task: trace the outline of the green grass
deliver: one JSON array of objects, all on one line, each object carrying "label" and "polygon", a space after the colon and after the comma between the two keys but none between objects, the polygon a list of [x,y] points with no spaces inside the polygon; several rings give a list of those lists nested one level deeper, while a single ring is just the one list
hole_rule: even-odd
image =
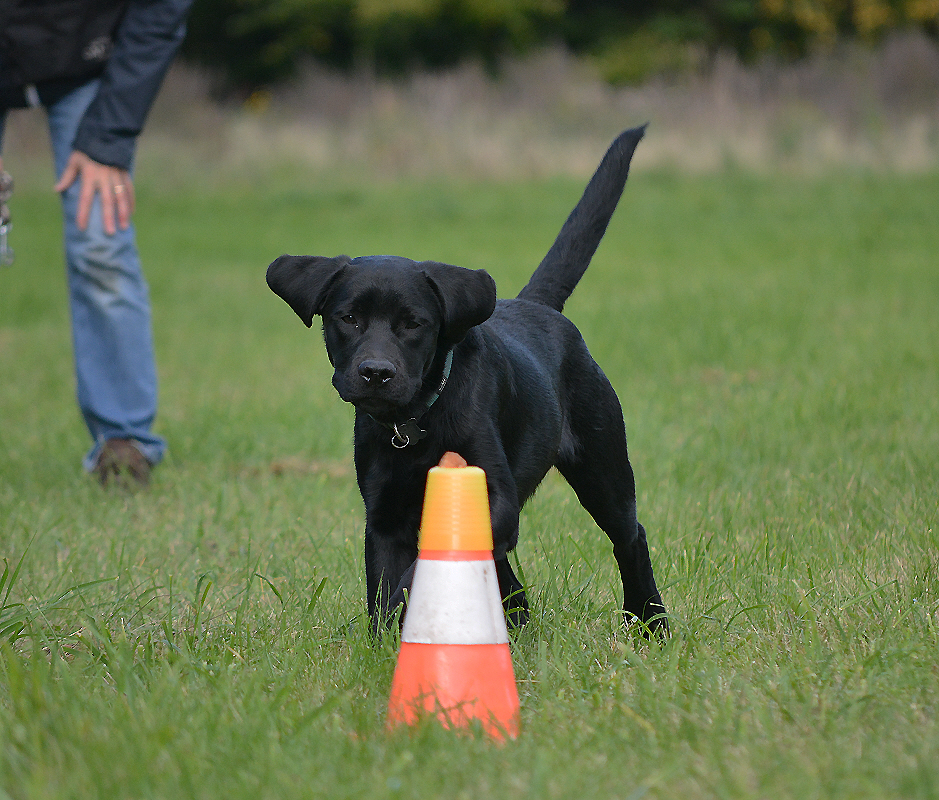
[{"label": "green grass", "polygon": [[569,179],[517,184],[402,182],[371,186],[284,178],[173,193],[143,184],[139,202],[140,243],[152,289],[162,395],[159,427],[172,449],[145,494],[104,493],[78,469],[86,437],[75,407],[55,197],[20,187],[14,204],[17,265],[0,273],[0,555],[9,565],[0,585],[0,798],[261,797],[866,798],[939,796],[939,551],[936,532],[939,491],[939,176],[903,177],[848,173],[811,178],[765,177],[732,172],[713,177],[634,175],[599,253],[567,308],[622,398],[640,502],[674,635],[664,646],[650,646],[620,630],[617,578],[608,544],[559,478],[552,474],[523,514],[519,557],[530,591],[534,619],[512,644],[522,709],[522,736],[501,747],[429,726],[389,735],[384,721],[395,643],[370,644],[363,615],[362,510],[351,469],[351,413],[332,392],[323,345],[263,283],[264,268],[279,253],[395,253],[490,269],[504,297],[516,293],[543,254],[582,187]]}]

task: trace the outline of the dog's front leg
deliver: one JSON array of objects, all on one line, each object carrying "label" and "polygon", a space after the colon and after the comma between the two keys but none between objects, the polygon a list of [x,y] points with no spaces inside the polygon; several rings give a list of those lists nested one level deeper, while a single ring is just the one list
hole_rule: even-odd
[{"label": "dog's front leg", "polygon": [[[367,525],[365,543],[366,587],[368,608],[373,630],[377,632],[390,624],[399,604],[404,600],[403,593],[399,588],[412,573],[417,554],[416,541],[408,541],[406,537],[376,530]],[[411,580],[407,580],[408,587]]]},{"label": "dog's front leg", "polygon": [[418,537],[427,467],[391,448],[383,428],[379,437],[358,414],[356,420],[355,457],[357,478],[366,511],[365,548],[366,588],[367,604],[373,630],[387,628],[404,596],[404,591],[397,591],[407,577],[406,588],[410,587],[409,575],[418,553]]},{"label": "dog's front leg", "polygon": [[519,531],[519,514],[520,508],[517,488],[507,464],[502,468],[490,466],[487,472],[487,479],[494,546],[493,553],[502,602],[509,627],[517,629],[525,625],[530,617],[527,598],[523,585],[512,569],[508,559],[508,552],[516,547]]}]

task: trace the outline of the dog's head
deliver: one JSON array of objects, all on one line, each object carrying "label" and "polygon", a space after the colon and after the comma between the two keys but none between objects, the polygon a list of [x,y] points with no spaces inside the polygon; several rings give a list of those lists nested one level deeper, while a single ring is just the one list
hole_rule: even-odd
[{"label": "dog's head", "polygon": [[351,259],[347,257],[283,256],[274,261],[267,270],[267,283],[310,328],[314,316],[321,315],[328,357],[334,368],[333,384],[342,399],[382,421],[395,421],[419,398],[434,361],[460,341],[471,328],[487,320],[495,308],[496,291],[493,279],[483,270],[475,271],[436,262],[418,262],[393,256],[374,256]]}]

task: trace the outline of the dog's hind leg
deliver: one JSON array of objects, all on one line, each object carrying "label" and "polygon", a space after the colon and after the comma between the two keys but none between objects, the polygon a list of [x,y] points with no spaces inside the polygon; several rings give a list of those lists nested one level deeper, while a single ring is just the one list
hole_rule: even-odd
[{"label": "dog's hind leg", "polygon": [[622,412],[611,387],[601,373],[596,376],[606,387],[593,385],[603,393],[591,393],[593,403],[578,402],[572,406],[570,425],[573,440],[558,462],[557,468],[575,491],[580,502],[610,539],[621,576],[624,594],[624,611],[645,623],[652,631],[667,634],[667,625],[664,606],[655,582],[644,527],[637,521],[635,481],[628,457]]},{"label": "dog's hind leg", "polygon": [[618,470],[599,469],[598,465],[572,461],[557,464],[558,468],[572,487],[581,503],[612,542],[614,555],[621,575],[624,595],[623,611],[647,624],[651,630],[667,633],[667,624],[664,616],[665,608],[655,582],[644,527],[637,522],[634,484],[632,471],[625,456],[626,448],[624,438],[621,445],[623,453]]}]

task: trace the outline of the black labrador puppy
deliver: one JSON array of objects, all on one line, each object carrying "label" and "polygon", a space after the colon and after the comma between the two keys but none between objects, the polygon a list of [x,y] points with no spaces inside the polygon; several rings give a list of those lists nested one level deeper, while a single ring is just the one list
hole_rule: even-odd
[{"label": "black labrador puppy", "polygon": [[631,157],[645,130],[638,128],[623,132],[613,143],[543,261],[516,299],[497,301],[495,283],[486,271],[391,256],[346,257],[280,256],[267,270],[268,285],[311,327],[314,315],[322,316],[327,354],[334,369],[333,384],[342,399],[355,405],[354,457],[358,482],[366,510],[365,553],[368,609],[376,630],[389,619],[409,588],[418,551],[418,532],[427,472],[450,450],[486,472],[491,511],[496,571],[509,624],[518,627],[528,620],[528,602],[506,555],[517,545],[520,510],[553,465],[567,479],[583,505],[612,542],[624,589],[624,610],[654,631],[667,632],[663,603],[655,583],[644,528],[637,520],[635,482],[628,456],[622,409],[612,386],[590,355],[578,330],[560,311],[590,262],[624,189]]}]

